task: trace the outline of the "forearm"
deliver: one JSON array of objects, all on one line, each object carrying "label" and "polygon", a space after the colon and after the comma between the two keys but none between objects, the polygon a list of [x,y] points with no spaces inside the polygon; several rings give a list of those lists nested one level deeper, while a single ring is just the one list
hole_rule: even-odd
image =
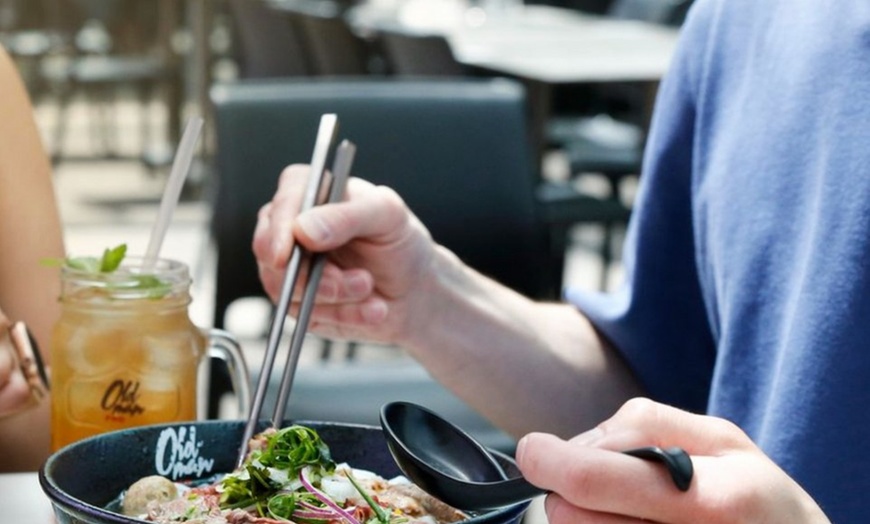
[{"label": "forearm", "polygon": [[625,400],[643,393],[620,357],[605,343],[585,317],[570,305],[536,303],[492,281],[461,264],[449,251],[441,249],[436,257],[435,268],[419,290],[429,297],[419,303],[427,310],[414,312],[409,318],[418,319],[419,325],[409,326],[410,338],[402,343],[440,381],[499,426],[517,437],[534,430],[551,432],[568,437],[588,428],[611,415]]},{"label": "forearm", "polygon": [[537,304],[471,270],[445,248],[433,244],[432,238],[395,192],[359,179],[350,179],[346,203],[318,207],[299,215],[293,204],[309,171],[298,166],[284,170],[276,197],[260,212],[254,243],[264,285],[273,298],[277,296],[286,269],[279,262],[289,258],[289,248],[283,240],[291,235],[308,250],[330,252],[330,272],[322,282],[319,304],[312,317],[312,329],[324,336],[390,343],[404,347],[426,367],[432,375],[500,427],[517,436],[534,429],[570,436],[610,415],[626,398],[641,393],[626,367],[577,310],[569,305]]},{"label": "forearm", "polygon": [[51,167],[43,148],[27,94],[10,60],[0,48],[0,113],[5,118],[0,128],[0,306],[12,321],[22,320],[26,322],[37,339],[43,354],[47,356],[50,330],[58,315],[59,280],[55,269],[44,267],[40,262],[43,258],[63,257],[62,230],[52,182]]},{"label": "forearm", "polygon": [[[11,321],[25,321],[36,338],[44,360],[48,361],[50,332],[59,314],[59,278],[55,270],[41,265],[42,258],[63,257],[62,231],[52,183],[51,166],[44,151],[27,94],[14,66],[0,47],[0,114],[4,115],[0,129],[0,307]],[[37,406],[0,419],[0,470],[33,470],[39,467],[49,452],[49,403],[44,401]]]}]

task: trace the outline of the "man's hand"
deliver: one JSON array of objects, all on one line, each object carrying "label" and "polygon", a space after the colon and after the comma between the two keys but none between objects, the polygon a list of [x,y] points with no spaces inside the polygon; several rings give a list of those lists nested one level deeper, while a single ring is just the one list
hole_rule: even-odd
[{"label": "man's hand", "polygon": [[[428,232],[393,190],[353,178],[349,180],[345,202],[323,205],[299,215],[299,204],[309,172],[308,166],[296,165],[285,169],[273,199],[260,210],[253,240],[253,250],[256,256],[261,280],[268,295],[275,301],[279,295],[293,244],[297,242],[313,252],[329,251],[329,259],[318,290],[316,306],[312,316],[311,330],[324,336],[396,343],[409,331],[408,320],[414,309],[415,289],[421,289],[420,275],[429,275],[436,248]],[[301,282],[294,294],[290,312],[295,315],[301,299]]]},{"label": "man's hand", "polygon": [[[819,507],[803,489],[772,461],[735,425],[723,419],[692,414],[645,399],[633,399],[625,404],[614,416],[594,429],[567,441],[543,433],[532,433],[523,438],[518,446],[517,462],[525,477],[535,485],[553,492],[546,500],[546,511],[550,524],[587,523],[613,524],[649,522],[676,524],[765,522],[798,524],[809,523],[830,523]],[[691,454],[695,472],[692,484],[686,493],[676,489],[662,464],[637,459],[617,451],[649,445],[664,447],[679,446]]]}]

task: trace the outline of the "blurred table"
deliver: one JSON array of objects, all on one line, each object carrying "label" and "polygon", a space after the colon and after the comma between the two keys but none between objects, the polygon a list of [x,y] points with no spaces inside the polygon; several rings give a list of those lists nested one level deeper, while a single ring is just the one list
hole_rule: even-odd
[{"label": "blurred table", "polygon": [[[667,71],[679,36],[679,29],[655,24],[586,14],[570,9],[539,5],[518,6],[496,11],[470,7],[465,2],[450,0],[405,0],[397,10],[394,2],[371,0],[347,11],[348,20],[358,31],[376,34],[378,30],[402,31],[412,34],[439,34],[445,36],[457,61],[468,66],[490,73],[514,77],[526,83],[531,110],[532,129],[541,130],[549,112],[553,87],[559,85],[589,83],[637,82],[647,85],[648,98],[646,112],[650,112],[658,82]],[[273,0],[273,2],[289,2],[301,0]]]},{"label": "blurred table", "polygon": [[[569,9],[538,5],[521,6],[501,12],[488,12],[479,8],[463,8],[461,3],[456,4],[441,2],[445,7],[433,8],[438,2],[431,3],[412,0],[402,4],[399,10],[379,7],[377,2],[364,3],[348,11],[347,16],[352,25],[362,31],[383,29],[398,30],[420,34],[442,34],[447,38],[456,59],[463,64],[549,84],[627,81],[658,81],[667,70],[679,35],[678,29],[655,24],[590,15]],[[276,4],[291,0],[272,0]]]},{"label": "blurred table", "polygon": [[49,524],[54,522],[54,518],[51,503],[40,487],[37,472],[27,473],[0,474],[0,514],[2,514],[2,522],[12,523]]}]

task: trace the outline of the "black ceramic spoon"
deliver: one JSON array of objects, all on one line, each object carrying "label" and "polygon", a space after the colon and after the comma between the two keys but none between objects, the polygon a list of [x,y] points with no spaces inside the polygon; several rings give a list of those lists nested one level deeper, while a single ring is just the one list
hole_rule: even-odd
[{"label": "black ceramic spoon", "polygon": [[[398,466],[407,477],[431,495],[456,508],[469,511],[493,509],[528,500],[546,492],[520,477],[508,479],[500,465],[486,449],[472,437],[451,423],[425,408],[409,402],[393,402],[382,406],[380,418],[390,451]],[[677,488],[684,492],[688,489],[693,473],[692,463],[687,453],[680,448],[644,447],[623,452],[643,459],[661,462],[667,467]]]}]

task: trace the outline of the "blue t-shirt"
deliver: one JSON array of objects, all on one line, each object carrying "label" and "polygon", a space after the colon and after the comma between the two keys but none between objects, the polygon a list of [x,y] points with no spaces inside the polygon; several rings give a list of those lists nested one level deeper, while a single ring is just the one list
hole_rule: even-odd
[{"label": "blue t-shirt", "polygon": [[697,0],[688,17],[671,70],[661,86],[646,153],[642,183],[625,248],[626,285],[609,296],[567,289],[567,297],[588,315],[604,335],[618,347],[654,399],[733,420],[816,499],[835,523],[867,522],[870,511],[870,458],[862,450],[870,440],[870,0],[845,0],[829,3],[813,0]]}]

